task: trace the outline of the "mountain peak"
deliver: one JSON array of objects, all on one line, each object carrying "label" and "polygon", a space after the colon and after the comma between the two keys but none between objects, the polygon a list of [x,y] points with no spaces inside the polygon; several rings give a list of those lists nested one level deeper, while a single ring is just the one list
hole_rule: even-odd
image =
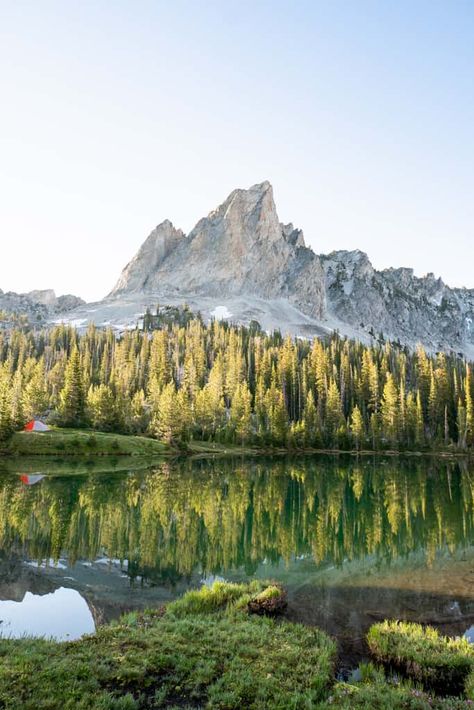
[{"label": "mountain peak", "polygon": [[251,212],[263,204],[272,209],[276,212],[273,197],[273,189],[271,185],[267,180],[263,182],[256,184],[247,189],[241,188],[234,189],[222,203],[215,209],[209,213],[208,218],[212,218],[216,215],[222,215],[227,213],[231,208],[240,210],[243,213]]},{"label": "mountain peak", "polygon": [[283,224],[279,222],[270,181],[264,181],[247,188],[233,190],[219,206],[198,222],[187,237],[167,219],[155,228],[123,272],[112,294],[133,294],[165,302],[180,299],[222,304],[225,299],[233,304],[231,310],[235,315],[241,302],[245,317],[258,319],[261,307],[279,314],[284,319],[285,303],[297,308],[301,314],[301,325],[292,322],[292,328],[303,327],[307,317],[365,339],[380,331],[388,338],[411,344],[420,341],[432,349],[444,348],[474,353],[474,292],[451,289],[434,276],[416,277],[411,269],[375,269],[366,253],[359,250],[333,252],[321,257],[305,246],[302,232],[291,223]]},{"label": "mountain peak", "polygon": [[214,210],[200,220],[186,238],[168,222],[164,222],[151,233],[137,254],[124,270],[112,294],[127,293],[153,293],[157,295],[182,294],[202,294],[219,296],[250,295],[268,299],[285,298],[315,314],[323,313],[323,274],[319,259],[310,249],[304,249],[303,233],[291,224],[284,225],[279,222],[270,181],[264,181],[245,189],[236,189]]},{"label": "mountain peak", "polygon": [[170,220],[166,219],[153,229],[137,253],[124,269],[118,281],[110,295],[114,295],[126,291],[138,292],[145,289],[150,273],[156,270],[166,257],[175,249],[179,242],[185,238],[183,231],[175,228]]}]

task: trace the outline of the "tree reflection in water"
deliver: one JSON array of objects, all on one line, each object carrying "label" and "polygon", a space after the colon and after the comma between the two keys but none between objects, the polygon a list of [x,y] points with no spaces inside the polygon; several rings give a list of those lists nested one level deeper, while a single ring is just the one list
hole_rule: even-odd
[{"label": "tree reflection in water", "polygon": [[308,555],[318,568],[373,556],[377,562],[391,562],[418,550],[429,568],[440,549],[456,550],[474,543],[474,472],[462,463],[388,459],[307,459],[209,460],[163,463],[150,470],[126,473],[46,476],[34,485],[26,485],[19,476],[3,475],[0,479],[0,547],[5,551],[14,548],[35,561],[66,555],[71,566],[78,559],[92,560],[101,555],[128,561],[129,574],[172,583],[197,571],[204,574],[223,574],[232,569],[251,576],[262,562],[281,564]]}]

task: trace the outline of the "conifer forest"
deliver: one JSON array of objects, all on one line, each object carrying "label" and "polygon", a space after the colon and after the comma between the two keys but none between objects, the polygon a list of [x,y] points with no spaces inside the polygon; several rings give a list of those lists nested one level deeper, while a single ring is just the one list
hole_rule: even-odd
[{"label": "conifer forest", "polygon": [[61,427],[89,428],[99,431],[147,435],[183,448],[189,440],[213,441],[231,444],[296,449],[388,450],[469,449],[474,441],[474,388],[470,364],[456,354],[429,354],[420,346],[414,352],[392,343],[377,342],[369,346],[336,335],[312,341],[263,333],[256,322],[246,328],[215,321],[206,326],[198,316],[175,322],[162,323],[156,328],[135,329],[117,337],[112,330],[99,329],[92,325],[82,334],[65,324],[39,332],[18,329],[0,335],[0,440],[5,440],[32,418],[42,418]]}]

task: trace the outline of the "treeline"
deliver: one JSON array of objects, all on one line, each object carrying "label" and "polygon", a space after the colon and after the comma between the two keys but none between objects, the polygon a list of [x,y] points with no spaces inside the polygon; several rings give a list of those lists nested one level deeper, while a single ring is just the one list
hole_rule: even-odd
[{"label": "treeline", "polygon": [[388,449],[414,450],[449,446],[467,449],[474,443],[474,387],[469,364],[458,356],[441,354],[431,357],[420,346],[414,353],[389,344],[368,346],[334,335],[326,340],[285,339],[277,332],[267,336],[256,328],[247,329],[213,321],[208,327],[196,318],[184,326],[176,324],[148,333],[135,330],[117,338],[111,330],[101,330],[91,325],[83,336],[71,327],[61,326],[39,333],[14,331],[0,335],[0,439],[5,439],[31,417],[45,417],[57,425],[150,435],[177,444],[192,439],[295,448]]}]

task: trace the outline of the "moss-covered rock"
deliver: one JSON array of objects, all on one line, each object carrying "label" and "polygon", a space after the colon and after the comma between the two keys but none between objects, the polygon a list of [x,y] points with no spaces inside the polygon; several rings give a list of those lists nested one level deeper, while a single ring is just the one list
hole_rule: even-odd
[{"label": "moss-covered rock", "polygon": [[263,590],[251,599],[249,601],[247,605],[250,613],[259,615],[276,616],[284,612],[287,606],[287,592],[279,585],[270,585]]}]

